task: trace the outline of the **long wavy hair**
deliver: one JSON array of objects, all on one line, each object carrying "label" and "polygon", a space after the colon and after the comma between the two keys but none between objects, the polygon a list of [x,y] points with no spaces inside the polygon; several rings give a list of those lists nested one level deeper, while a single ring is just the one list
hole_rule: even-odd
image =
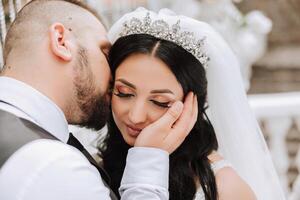
[{"label": "long wavy hair", "polygon": [[[144,34],[137,34],[119,38],[113,45],[109,54],[109,61],[113,77],[114,79],[116,70],[121,63],[129,56],[137,53],[142,54],[153,55],[164,62],[171,70],[181,85],[185,96],[192,90],[198,97],[198,106],[199,112],[196,124],[179,148],[170,155],[169,190],[170,200],[190,200],[194,199],[197,189],[197,185],[200,184],[204,192],[206,200],[217,200],[218,196],[216,182],[214,174],[211,168],[208,156],[214,150],[218,150],[218,144],[214,130],[205,115],[205,109],[207,93],[207,82],[205,70],[199,61],[191,54],[179,46],[169,41],[158,39],[152,36]],[[103,165],[105,169],[111,177],[111,188],[117,194],[125,166],[127,153],[130,146],[124,140],[120,132],[113,119],[111,114],[108,123],[108,132],[104,140],[99,142],[99,151],[100,155],[103,159]]]}]

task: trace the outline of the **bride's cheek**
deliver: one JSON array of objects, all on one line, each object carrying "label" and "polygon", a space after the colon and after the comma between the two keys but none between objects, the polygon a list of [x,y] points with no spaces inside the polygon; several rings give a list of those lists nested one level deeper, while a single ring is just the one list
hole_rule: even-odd
[{"label": "bride's cheek", "polygon": [[130,107],[130,102],[132,102],[128,99],[124,99],[117,97],[113,97],[112,100],[112,108],[113,112],[117,114],[118,116],[122,116],[128,113],[128,111]]},{"label": "bride's cheek", "polygon": [[150,110],[149,115],[151,122],[154,122],[160,119],[167,111],[167,109],[151,109],[151,112]]}]

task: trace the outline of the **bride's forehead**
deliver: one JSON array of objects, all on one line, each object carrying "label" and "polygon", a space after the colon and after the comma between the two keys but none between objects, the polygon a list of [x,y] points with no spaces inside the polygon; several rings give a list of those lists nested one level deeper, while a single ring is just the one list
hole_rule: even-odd
[{"label": "bride's forehead", "polygon": [[147,75],[147,78],[151,74],[156,74],[157,76],[162,75],[169,75],[174,76],[168,65],[163,62],[162,60],[151,55],[141,54],[135,54],[128,57],[117,67],[116,74],[122,74],[120,73],[130,74]]},{"label": "bride's forehead", "polygon": [[182,90],[181,86],[173,73],[167,65],[159,59],[148,55],[138,55],[129,57],[122,62],[118,67],[116,71],[116,75],[115,78],[116,80],[120,79],[124,79],[137,87],[145,89],[159,89],[166,88],[178,91]]}]

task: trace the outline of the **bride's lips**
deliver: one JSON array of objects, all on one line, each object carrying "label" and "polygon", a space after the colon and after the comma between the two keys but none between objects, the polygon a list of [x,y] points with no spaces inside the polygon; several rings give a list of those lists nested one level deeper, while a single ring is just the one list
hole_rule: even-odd
[{"label": "bride's lips", "polygon": [[142,129],[129,125],[126,124],[127,132],[130,136],[135,137],[137,137],[142,130]]}]

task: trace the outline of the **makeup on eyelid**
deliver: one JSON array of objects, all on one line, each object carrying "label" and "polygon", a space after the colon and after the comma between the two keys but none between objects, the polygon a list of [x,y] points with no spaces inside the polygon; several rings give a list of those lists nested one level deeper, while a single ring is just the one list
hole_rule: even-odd
[{"label": "makeup on eyelid", "polygon": [[[174,96],[168,93],[160,93],[153,95],[154,94],[150,93],[150,98],[152,102],[160,106],[168,108],[174,103],[175,99],[170,97],[170,96]],[[119,97],[131,97],[137,95],[135,91],[132,91],[132,89],[127,87],[128,86],[119,85],[118,87],[117,83],[113,91],[114,95],[118,96]],[[159,91],[165,91],[163,90],[156,90]]]}]

